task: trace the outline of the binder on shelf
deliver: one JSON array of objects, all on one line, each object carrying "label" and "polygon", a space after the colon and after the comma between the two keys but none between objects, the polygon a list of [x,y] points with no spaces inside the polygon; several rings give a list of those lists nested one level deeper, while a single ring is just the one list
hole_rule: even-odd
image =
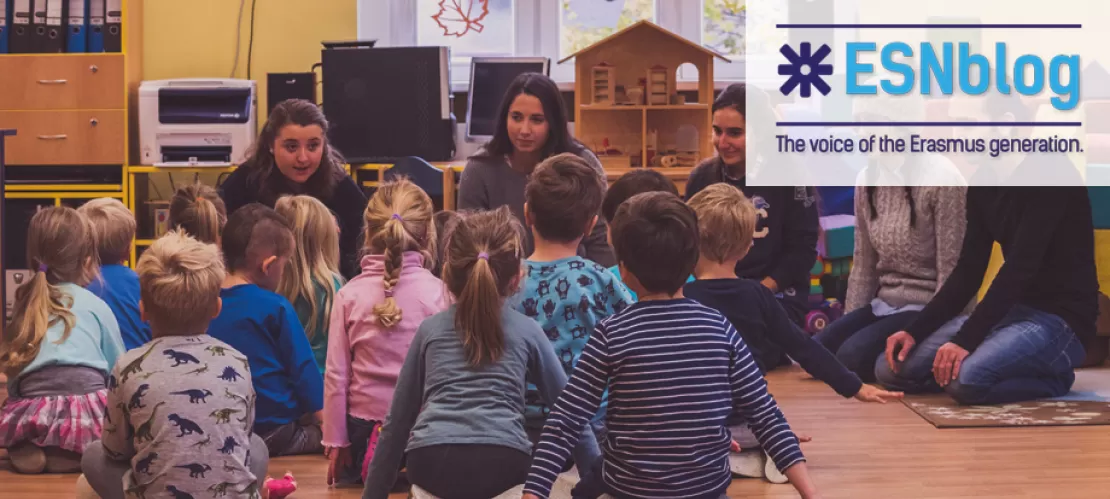
[{"label": "binder on shelf", "polygon": [[122,26],[122,0],[105,0],[106,5],[105,10],[104,52],[108,52],[117,53],[122,52],[122,38],[121,34]]},{"label": "binder on shelf", "polygon": [[88,19],[87,12],[87,8],[88,0],[68,0],[68,5],[67,22],[66,51],[72,53],[81,53],[86,52],[87,48]]},{"label": "binder on shelf", "polygon": [[90,0],[89,9],[89,25],[87,45],[87,52],[94,53],[104,52],[105,7],[105,0]]},{"label": "binder on shelf", "polygon": [[47,47],[46,38],[46,22],[47,6],[48,0],[32,0],[32,25],[31,44],[29,52],[34,53],[43,53]]},{"label": "binder on shelf", "polygon": [[11,18],[11,26],[9,36],[9,53],[29,53],[33,51],[32,38],[33,25],[32,22],[32,0],[14,0],[12,5]]},{"label": "binder on shelf", "polygon": [[0,0],[0,54],[8,53],[8,40],[9,26],[10,22],[9,17],[8,0]]},{"label": "binder on shelf", "polygon": [[[40,52],[45,53],[64,53],[66,48],[66,36],[64,12],[65,3],[69,0],[46,0],[45,33],[41,39]],[[39,31],[36,27],[36,35]]]}]

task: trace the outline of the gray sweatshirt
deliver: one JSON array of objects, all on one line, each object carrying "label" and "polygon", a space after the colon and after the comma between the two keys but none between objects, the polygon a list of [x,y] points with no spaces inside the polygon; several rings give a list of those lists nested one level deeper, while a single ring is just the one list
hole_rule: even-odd
[{"label": "gray sweatshirt", "polygon": [[[525,188],[529,175],[512,169],[505,157],[489,157],[477,156],[469,160],[461,176],[457,203],[459,210],[490,210],[506,205],[523,225],[524,222]],[[605,267],[616,265],[616,259],[607,241],[607,230],[605,221],[600,217],[592,232],[583,239],[578,248],[578,255],[593,261]],[[605,174],[601,163],[593,153],[585,148],[574,152],[596,169],[603,178]],[[531,231],[526,231],[525,256],[530,255],[534,247]]]},{"label": "gray sweatshirt", "polygon": [[[501,322],[504,334],[504,350],[500,360],[475,368],[468,366],[461,338],[454,325],[456,309],[454,305],[447,310],[428,318],[420,325],[410,347],[399,377],[389,413],[370,464],[363,495],[367,499],[385,499],[396,477],[404,451],[438,445],[461,444],[497,445],[519,450],[526,455],[531,455],[532,446],[524,428],[526,379],[535,382],[545,403],[553,406],[567,381],[567,377],[549,341],[536,321],[507,307],[502,308]],[[583,432],[575,454],[576,463],[590,463],[581,469],[589,469],[600,455],[591,427],[587,426]]]},{"label": "gray sweatshirt", "polygon": [[966,187],[910,187],[915,204],[915,223],[911,228],[909,203],[904,187],[875,187],[874,204],[877,216],[872,220],[866,186],[855,190],[856,225],[854,259],[848,287],[846,309],[850,311],[868,305],[875,296],[894,307],[927,304],[953,270],[959,257],[966,226]]}]

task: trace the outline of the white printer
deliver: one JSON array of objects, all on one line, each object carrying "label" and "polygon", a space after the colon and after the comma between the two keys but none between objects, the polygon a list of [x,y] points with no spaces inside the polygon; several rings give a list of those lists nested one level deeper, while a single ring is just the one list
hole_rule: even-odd
[{"label": "white printer", "polygon": [[139,92],[140,164],[152,166],[218,166],[241,163],[256,136],[256,83],[250,80],[232,79],[177,79],[141,82]]}]

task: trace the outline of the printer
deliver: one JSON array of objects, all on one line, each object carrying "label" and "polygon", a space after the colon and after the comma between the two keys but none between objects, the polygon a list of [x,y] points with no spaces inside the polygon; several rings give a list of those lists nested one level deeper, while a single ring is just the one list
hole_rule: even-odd
[{"label": "printer", "polygon": [[256,136],[256,83],[250,80],[232,79],[176,79],[141,82],[139,92],[140,164],[151,166],[223,166],[242,163]]}]

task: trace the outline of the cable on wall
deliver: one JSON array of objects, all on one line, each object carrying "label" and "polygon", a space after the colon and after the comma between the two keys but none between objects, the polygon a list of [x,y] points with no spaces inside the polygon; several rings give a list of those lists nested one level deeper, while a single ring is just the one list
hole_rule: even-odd
[{"label": "cable on wall", "polygon": [[236,36],[234,45],[233,66],[229,76],[229,78],[234,78],[239,65],[241,42],[241,33],[242,31],[241,26],[245,4],[246,0],[240,0],[240,4],[236,24]]},{"label": "cable on wall", "polygon": [[255,29],[255,16],[257,0],[251,0],[250,27],[248,42],[247,69],[247,80],[251,79],[253,48]]}]

